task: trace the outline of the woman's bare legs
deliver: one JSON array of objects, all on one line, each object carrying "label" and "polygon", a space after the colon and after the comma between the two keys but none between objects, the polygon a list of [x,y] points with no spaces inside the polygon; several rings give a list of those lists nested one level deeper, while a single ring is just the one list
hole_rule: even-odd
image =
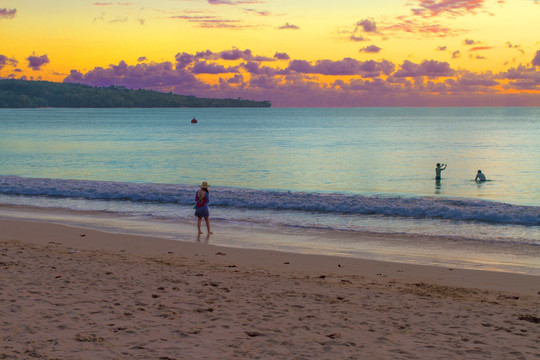
[{"label": "woman's bare legs", "polygon": [[[207,217],[205,217],[205,220],[208,234],[212,234],[212,232],[210,230],[210,225],[209,218]],[[199,224],[199,233],[200,231],[200,222]]]},{"label": "woman's bare legs", "polygon": [[201,230],[201,224],[202,218],[200,217],[198,217],[197,226],[198,230],[198,234],[203,234]]}]

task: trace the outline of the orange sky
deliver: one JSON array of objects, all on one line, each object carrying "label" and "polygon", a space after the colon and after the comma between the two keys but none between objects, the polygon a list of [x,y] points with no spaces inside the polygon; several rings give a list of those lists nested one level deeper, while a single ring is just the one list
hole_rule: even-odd
[{"label": "orange sky", "polygon": [[481,0],[382,0],[374,1],[340,0],[329,1],[315,0],[152,0],[134,1],[0,0],[0,78],[78,82],[96,86],[120,85],[130,88],[144,88],[205,97],[237,97],[270,101],[275,106],[540,106],[540,0],[495,1]]}]

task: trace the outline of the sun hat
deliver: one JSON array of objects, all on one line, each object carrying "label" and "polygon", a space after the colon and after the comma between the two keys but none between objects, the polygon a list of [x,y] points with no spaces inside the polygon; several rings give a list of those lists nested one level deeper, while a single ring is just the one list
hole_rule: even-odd
[{"label": "sun hat", "polygon": [[209,184],[205,181],[203,181],[200,187],[204,189],[205,188],[207,188],[211,185],[207,185]]}]

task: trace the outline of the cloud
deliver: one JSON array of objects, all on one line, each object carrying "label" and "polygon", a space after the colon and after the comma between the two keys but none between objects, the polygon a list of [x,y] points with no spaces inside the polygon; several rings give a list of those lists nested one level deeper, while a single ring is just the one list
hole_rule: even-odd
[{"label": "cloud", "polygon": [[362,20],[357,22],[356,25],[357,29],[362,28],[363,31],[369,33],[377,33],[377,27],[375,21],[371,19],[364,19]]},{"label": "cloud", "polygon": [[200,89],[208,89],[210,86],[200,81],[191,73],[183,69],[174,69],[170,62],[144,64],[138,64],[134,66],[130,66],[124,61],[120,61],[118,65],[111,65],[107,68],[97,67],[84,74],[76,70],[71,70],[70,75],[65,78],[63,82],[74,83],[81,83],[93,86],[103,87],[107,87],[112,85],[135,89],[143,88],[164,91],[170,91],[173,89],[178,93],[189,94],[191,90]]},{"label": "cloud", "polygon": [[405,60],[403,64],[401,65],[401,69],[392,75],[398,77],[417,77],[421,76],[434,77],[446,77],[454,75],[455,71],[451,69],[448,63],[444,62],[439,62],[435,60],[426,60],[419,64],[415,64],[409,61],[410,60]]},{"label": "cloud", "polygon": [[9,9],[9,10],[6,8],[0,8],[0,19],[11,19],[15,17],[17,13],[17,9]]},{"label": "cloud", "polygon": [[29,61],[28,67],[30,67],[35,71],[41,70],[42,66],[49,63],[50,62],[48,57],[46,54],[41,56],[37,56],[34,52],[32,55],[25,59]]},{"label": "cloud", "polygon": [[438,46],[436,50],[439,51],[445,51],[447,50],[447,46]]},{"label": "cloud", "polygon": [[283,25],[277,28],[280,30],[296,30],[301,29],[297,26],[292,24],[289,24],[288,22]]},{"label": "cloud", "polygon": [[139,62],[142,62],[147,60],[148,59],[144,56],[140,57],[136,60]]},{"label": "cloud", "polygon": [[243,24],[240,20],[230,19],[224,19],[214,16],[205,15],[201,16],[183,15],[175,15],[168,18],[173,19],[187,20],[188,22],[198,24],[202,28],[214,28],[227,29],[238,30],[251,27]]},{"label": "cloud", "polygon": [[476,10],[483,9],[484,0],[442,0],[438,1],[434,0],[419,0],[419,7],[412,9],[413,14],[424,17],[434,17],[442,15],[457,16],[463,16],[471,13],[475,14]]},{"label": "cloud", "polygon": [[191,69],[191,73],[196,74],[213,74],[234,73],[238,73],[238,67],[230,67],[226,68],[225,66],[213,63],[201,62],[196,62]]},{"label": "cloud", "polygon": [[251,50],[247,49],[243,51],[235,48],[234,49],[220,52],[219,55],[220,59],[225,60],[237,60],[241,59],[246,60],[251,60],[253,57]]},{"label": "cloud", "polygon": [[375,45],[369,45],[369,46],[362,48],[359,50],[360,52],[373,53],[379,53],[381,50],[381,48]]},{"label": "cloud", "polygon": [[539,49],[536,53],[536,54],[532,61],[532,65],[535,66],[540,67],[540,51]]},{"label": "cloud", "polygon": [[479,44],[479,41],[477,41],[470,39],[465,39],[464,42],[465,45],[472,45]]},{"label": "cloud", "polygon": [[510,42],[506,42],[508,48],[512,48],[517,50],[523,54],[526,52],[521,48],[521,45],[514,45]]},{"label": "cloud", "polygon": [[290,58],[288,54],[284,53],[276,52],[274,55],[274,59],[279,60],[289,60]]},{"label": "cloud", "polygon": [[6,66],[15,66],[19,63],[18,62],[15,58],[8,58],[7,56],[3,55],[0,54],[0,70],[4,68]]},{"label": "cloud", "polygon": [[360,36],[352,35],[348,38],[352,41],[357,42],[368,41],[368,39],[363,37],[364,36]]},{"label": "cloud", "polygon": [[110,6],[114,4],[110,3],[105,3],[101,2],[97,2],[92,4],[95,6]]},{"label": "cloud", "polygon": [[363,62],[350,58],[345,58],[342,60],[337,61],[325,60],[318,60],[314,65],[304,60],[293,60],[290,62],[287,70],[307,74],[336,75],[361,75],[367,77],[371,77],[378,76],[382,73],[387,75],[393,71],[394,67],[391,63],[385,60],[378,62],[372,60]]},{"label": "cloud", "polygon": [[[540,66],[540,53],[536,55],[532,66],[521,65],[504,73],[494,74],[490,72],[478,73],[452,69],[448,63],[434,60],[424,60],[418,63],[406,61],[397,66],[388,60],[374,61],[361,61],[354,59],[308,61],[299,59],[291,59],[287,54],[278,52],[272,57],[257,55],[248,49],[242,50],[234,48],[218,52],[207,50],[194,53],[180,52],[175,57],[175,61],[156,63],[145,61],[131,65],[124,61],[103,68],[97,67],[86,72],[74,70],[63,81],[82,83],[94,86],[123,86],[134,89],[142,88],[202,97],[237,98],[260,100],[270,100],[274,106],[498,106],[504,105],[521,106],[538,106],[540,102],[540,73],[535,66]],[[266,61],[274,61],[267,66],[262,64]],[[0,56],[0,63],[8,61]],[[233,65],[227,66],[230,61]]]},{"label": "cloud", "polygon": [[452,58],[454,59],[459,58],[461,57],[461,53],[458,49],[456,52],[455,50],[452,54]]},{"label": "cloud", "polygon": [[249,62],[242,64],[242,67],[249,73],[253,75],[276,75],[284,72],[272,68],[264,66],[265,67],[261,67],[259,63],[250,61]]},{"label": "cloud", "polygon": [[509,69],[507,72],[499,73],[498,78],[505,80],[511,80],[505,86],[506,89],[521,90],[540,90],[540,72],[536,71],[535,67],[527,67],[523,65],[517,66],[519,67]]},{"label": "cloud", "polygon": [[425,23],[420,23],[415,20],[409,19],[401,19],[400,21],[390,25],[385,26],[380,29],[381,31],[402,32],[409,33],[420,34],[428,36],[433,35],[441,37],[451,36],[455,35],[463,30],[454,30],[448,27],[442,26],[441,24]]},{"label": "cloud", "polygon": [[465,72],[458,78],[457,83],[460,91],[466,91],[478,90],[478,88],[486,89],[492,87],[499,85],[499,82],[495,81],[493,73],[476,74],[469,72]]},{"label": "cloud", "polygon": [[271,14],[271,12],[270,11],[251,9],[245,9],[243,10],[249,13],[253,13],[260,16],[270,16]]},{"label": "cloud", "polygon": [[229,5],[233,5],[234,3],[234,2],[226,0],[208,0],[208,3],[212,5],[220,5],[224,4]]},{"label": "cloud", "polygon": [[493,48],[488,46],[484,46],[482,47],[474,47],[468,50],[470,51],[468,52],[477,51],[489,50]]}]

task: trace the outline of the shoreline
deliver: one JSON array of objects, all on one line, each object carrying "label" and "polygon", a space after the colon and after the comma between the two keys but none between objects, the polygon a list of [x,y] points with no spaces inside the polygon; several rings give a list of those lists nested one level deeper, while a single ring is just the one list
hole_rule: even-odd
[{"label": "shoreline", "polygon": [[333,275],[358,276],[374,279],[387,279],[387,281],[422,282],[446,286],[510,292],[526,295],[537,295],[540,291],[540,276],[496,271],[474,270],[440,266],[411,264],[395,262],[327,255],[304,254],[262,249],[250,249],[207,244],[208,235],[202,235],[199,241],[188,242],[148,236],[107,232],[83,227],[35,221],[13,220],[0,219],[0,242],[18,241],[41,246],[52,244],[77,251],[97,251],[120,252],[137,256],[168,256],[175,254],[191,259],[199,258],[222,265],[238,265],[283,273],[298,272],[312,275],[317,273]]},{"label": "shoreline", "polygon": [[309,359],[364,358],[437,359],[464,358],[471,359],[534,358],[539,356],[538,327],[540,320],[540,277],[498,272],[456,269],[327,256],[295,254],[275,251],[220,247],[202,242],[184,242],[159,238],[103,232],[80,227],[18,220],[0,220],[0,267],[2,272],[0,298],[1,334],[0,357],[7,359],[36,358],[72,359],[75,353],[79,359],[159,358],[164,359]]},{"label": "shoreline", "polygon": [[[215,233],[208,239],[203,237],[202,241],[226,248],[268,250],[296,254],[328,256],[379,261],[391,263],[432,266],[442,268],[479,270],[540,276],[539,252],[535,247],[515,247],[511,249],[493,242],[456,237],[384,232],[352,232],[320,229],[316,230],[300,228],[254,228],[217,219],[212,219],[212,227]],[[200,241],[196,234],[195,221],[146,218],[138,216],[123,215],[114,212],[35,207],[26,205],[0,205],[0,219],[11,220],[27,220],[36,222],[53,223],[76,227],[92,229],[105,232],[160,238],[189,243]]]}]

